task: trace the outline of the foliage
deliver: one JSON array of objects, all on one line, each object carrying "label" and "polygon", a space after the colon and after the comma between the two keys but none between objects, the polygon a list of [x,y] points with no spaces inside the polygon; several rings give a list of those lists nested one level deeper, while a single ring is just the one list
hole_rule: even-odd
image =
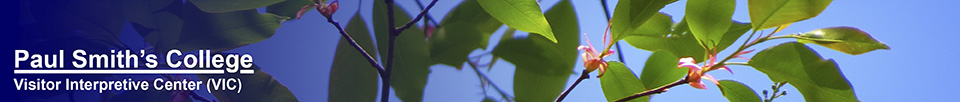
[{"label": "foliage", "polygon": [[[581,42],[578,16],[570,0],[563,0],[542,12],[540,3],[535,0],[467,0],[456,6],[437,25],[429,26],[424,21],[422,26],[416,25],[420,19],[431,16],[427,12],[436,0],[420,12],[409,13],[391,0],[375,0],[372,11],[372,28],[368,28],[358,11],[341,30],[342,38],[337,45],[330,77],[330,101],[376,101],[378,79],[391,84],[381,85],[396,91],[395,95],[404,101],[422,101],[431,65],[440,64],[461,68],[465,62],[477,67],[471,52],[478,49],[488,52],[479,55],[496,57],[490,63],[496,63],[498,57],[516,66],[513,81],[515,99],[505,101],[552,101],[562,92],[577,63],[577,47]],[[644,65],[639,77],[622,62],[610,61],[605,76],[599,79],[607,101],[629,100],[634,101],[649,101],[649,95],[663,93],[667,89],[699,78],[702,73],[724,68],[728,65],[746,65],[766,74],[774,82],[784,82],[793,86],[801,93],[806,101],[858,101],[852,86],[834,60],[824,58],[805,44],[815,44],[852,55],[857,55],[880,49],[891,49],[864,31],[853,27],[829,27],[800,34],[774,35],[793,23],[817,17],[833,0],[748,0],[750,23],[731,20],[736,7],[735,0],[690,0],[686,2],[684,18],[676,22],[667,14],[658,11],[676,0],[619,0],[615,6],[609,25],[593,25],[610,27],[609,42],[625,41],[636,48],[653,52]],[[117,0],[112,2],[124,9],[109,14],[122,15],[150,46],[163,50],[175,48],[190,51],[205,48],[215,49],[219,52],[258,42],[271,37],[284,21],[292,20],[318,3],[327,5],[327,1],[301,0],[189,0],[185,2],[176,0],[159,0],[139,1]],[[257,74],[248,76],[233,76],[254,80],[243,94],[215,93],[216,99],[222,101],[293,101],[297,98],[280,82],[256,68]],[[723,80],[715,83],[729,101],[744,102],[761,101],[755,91],[745,84],[732,80]],[[760,51],[747,62],[726,62],[751,52],[750,47],[770,39],[794,38],[799,42],[787,42]],[[705,65],[701,73],[677,67],[678,61],[689,56]],[[509,28],[502,39],[489,39],[492,34],[503,25]],[[139,96],[168,93],[147,92],[126,92],[120,96]],[[83,22],[114,27],[123,21],[105,21],[101,22]],[[729,47],[737,47],[728,57],[717,54]],[[739,46],[732,46],[751,29],[747,40]],[[778,27],[770,34],[754,36],[758,31]],[[525,37],[514,37],[515,30],[531,33]],[[105,29],[99,32],[116,33],[116,29]],[[341,27],[334,19],[328,18],[331,24]],[[266,13],[257,12],[256,8],[266,8]],[[499,45],[487,45],[488,41],[497,41]],[[213,75],[198,75],[202,77],[226,77]],[[607,45],[602,51],[609,51],[612,45]],[[482,101],[496,101],[491,96]]]}]

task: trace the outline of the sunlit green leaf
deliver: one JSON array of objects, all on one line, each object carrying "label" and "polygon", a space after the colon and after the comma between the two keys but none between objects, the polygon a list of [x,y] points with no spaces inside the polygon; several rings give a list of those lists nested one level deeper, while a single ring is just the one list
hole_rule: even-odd
[{"label": "sunlit green leaf", "polygon": [[[391,76],[391,86],[395,91],[397,97],[404,101],[417,102],[422,101],[424,88],[427,82],[427,78],[430,71],[429,67],[432,62],[430,59],[430,50],[424,34],[418,27],[411,27],[401,32],[395,42],[395,56]],[[373,21],[373,26],[377,42],[379,52],[385,65],[386,63],[386,54],[390,42],[387,40],[389,39],[388,30],[404,24],[413,18],[398,5],[394,5],[395,25],[388,28],[386,6],[382,0],[378,0],[374,2]]]},{"label": "sunlit green leaf", "polygon": [[512,28],[523,31],[537,34],[543,36],[549,40],[554,43],[558,42],[550,25],[545,18],[543,13],[541,13],[541,9],[539,3],[534,0],[478,0],[483,9],[499,21],[503,23]]},{"label": "sunlit green leaf", "polygon": [[529,36],[524,39],[507,39],[500,42],[493,52],[494,56],[499,56],[508,61],[516,65],[516,69],[514,77],[514,91],[516,96],[515,100],[522,102],[533,102],[554,101],[557,96],[564,90],[566,82],[572,72],[578,56],[576,48],[579,44],[578,24],[574,10],[570,1],[562,1],[546,12],[546,19],[551,22],[551,26],[556,34],[558,43],[554,43],[542,36]]},{"label": "sunlit green leaf", "polygon": [[768,75],[773,82],[786,82],[794,86],[803,96],[806,101],[819,102],[835,102],[839,101],[846,102],[850,102],[859,101],[856,96],[850,83],[844,76],[838,67],[835,61],[822,59],[818,54],[808,47],[802,44],[795,42],[788,42],[764,50],[756,54],[748,64],[762,72]]},{"label": "sunlit green leaf", "polygon": [[[684,19],[673,27],[673,32],[668,35],[647,35],[626,37],[625,41],[631,45],[637,48],[649,51],[655,51],[662,50],[670,52],[679,57],[694,57],[699,62],[705,61],[703,59],[705,51],[697,42],[696,38],[692,35],[688,29],[686,21]],[[718,46],[718,51],[722,51],[732,44],[744,33],[749,30],[749,24],[733,21],[733,23],[724,35]],[[657,19],[651,19],[652,21]]]},{"label": "sunlit green leaf", "polygon": [[195,6],[188,4],[184,6],[183,15],[180,15],[183,20],[183,28],[179,41],[176,46],[181,50],[190,51],[200,49],[200,48],[218,50],[222,51],[258,42],[271,37],[280,25],[280,17],[272,14],[261,14],[254,10],[247,10],[222,13],[210,13],[202,12]]},{"label": "sunlit green leaf", "polygon": [[303,7],[307,5],[314,4],[314,0],[285,0],[285,1],[271,5],[267,6],[265,10],[269,13],[272,13],[281,16],[286,17],[286,19],[291,19],[295,18],[298,11]]},{"label": "sunlit green leaf", "polygon": [[761,101],[760,97],[756,94],[756,92],[749,87],[739,82],[731,80],[720,80],[718,86],[722,92],[725,97],[731,102],[761,102]]},{"label": "sunlit green leaf", "polygon": [[244,10],[249,10],[258,8],[266,6],[284,1],[285,0],[188,0],[199,7],[201,11],[212,13],[221,13],[237,11]]},{"label": "sunlit green leaf", "polygon": [[646,89],[652,89],[672,83],[683,78],[687,72],[687,68],[677,68],[679,58],[673,54],[667,51],[656,51],[648,58],[646,63],[641,74],[641,80]]},{"label": "sunlit green leaf", "polygon": [[488,14],[482,8],[476,0],[468,0],[463,2],[454,8],[441,23],[439,30],[429,38],[431,47],[431,58],[437,63],[450,65],[459,69],[467,59],[470,52],[479,48],[486,48],[487,42],[491,34],[497,30],[502,24]]},{"label": "sunlit green leaf", "polygon": [[710,49],[714,48],[714,45],[718,44],[723,36],[726,32],[732,23],[731,19],[735,9],[735,0],[691,0],[687,2],[686,9],[686,15],[685,19],[686,19],[689,26],[690,30],[693,34],[706,48]]},{"label": "sunlit green leaf", "polygon": [[637,29],[643,25],[641,24],[646,24],[647,20],[656,14],[661,9],[666,5],[670,3],[677,1],[675,0],[620,0],[617,4],[613,15],[611,19],[611,33],[612,41],[618,41],[625,38]]},{"label": "sunlit green leaf", "polygon": [[671,27],[673,23],[671,16],[661,12],[656,14],[651,17],[644,23],[640,27],[629,33],[629,36],[664,36],[671,33]]},{"label": "sunlit green leaf", "polygon": [[833,0],[748,0],[748,6],[753,27],[756,30],[769,28],[804,20],[814,17],[820,14]]},{"label": "sunlit green leaf", "polygon": [[[284,85],[278,81],[269,74],[260,70],[259,66],[253,65],[255,66],[251,67],[255,71],[253,75],[241,74],[208,75],[198,75],[198,78],[205,80],[209,78],[235,78],[242,79],[243,90],[239,94],[235,91],[211,91],[218,101],[230,102],[237,101],[246,101],[265,102],[296,101],[298,100],[290,90]],[[255,96],[257,97],[250,97]]]},{"label": "sunlit green leaf", "polygon": [[[352,46],[342,37],[341,37],[336,50],[330,73],[329,92],[329,96],[328,101],[335,102],[371,102],[377,100],[378,90],[378,78],[379,80],[378,70],[369,63],[363,55]],[[362,47],[373,56],[377,56],[377,52],[374,48],[372,40],[365,22],[359,14],[355,14],[346,26],[345,30],[355,41],[358,45]]]},{"label": "sunlit green leaf", "polygon": [[819,45],[849,54],[854,55],[862,54],[868,52],[879,49],[891,49],[887,45],[875,39],[867,33],[859,29],[852,27],[829,27],[831,28],[826,28],[814,30],[800,35],[798,41],[806,43],[813,43]]},{"label": "sunlit green leaf", "polygon": [[[609,66],[606,72],[603,77],[599,78],[603,89],[603,93],[607,101],[615,101],[628,96],[645,91],[645,84],[641,84],[641,80],[637,79],[636,75],[628,68],[624,64],[620,62],[614,62],[610,61],[612,62],[608,62]],[[642,98],[630,100],[630,102],[645,102],[649,101],[649,97],[640,97]],[[675,64],[672,66],[676,66]]]}]

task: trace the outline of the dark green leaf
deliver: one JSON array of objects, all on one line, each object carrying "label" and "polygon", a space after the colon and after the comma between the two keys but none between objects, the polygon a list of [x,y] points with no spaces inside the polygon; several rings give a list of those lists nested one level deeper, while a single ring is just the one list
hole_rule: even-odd
[{"label": "dark green leaf", "polygon": [[[378,70],[367,61],[362,54],[341,37],[337,47],[330,73],[329,92],[329,97],[328,101],[335,102],[371,102],[377,100],[378,90]],[[375,49],[366,24],[358,13],[354,15],[346,26],[345,31],[352,36],[357,43],[373,56],[377,56],[377,52]]]},{"label": "dark green leaf", "polygon": [[[119,0],[120,5],[124,8],[123,13],[132,26],[141,36],[145,41],[159,51],[166,51],[174,47],[179,40],[183,26],[183,20],[178,15],[181,10],[179,9],[182,4],[180,1],[172,0]],[[177,9],[170,9],[175,8]]]},{"label": "dark green leaf", "polygon": [[485,97],[481,102],[496,102],[498,101],[494,99],[488,96],[489,97]]},{"label": "dark green leaf", "polygon": [[[397,97],[404,101],[414,102],[418,102],[422,101],[424,88],[427,82],[427,77],[430,72],[429,68],[431,63],[430,56],[431,53],[424,34],[418,27],[412,27],[400,33],[395,42],[395,55],[393,68],[391,74],[391,86],[395,91]],[[388,28],[387,18],[385,5],[382,0],[377,0],[374,4],[374,14],[373,18],[374,22],[374,30],[380,55],[385,55],[388,49],[389,39],[388,29],[403,25],[411,20],[409,14],[402,9],[399,5],[394,5],[395,25]],[[386,59],[386,56],[382,56],[381,59]]]},{"label": "dark green leaf", "polygon": [[742,83],[736,81],[730,80],[720,80],[718,86],[722,92],[725,97],[731,102],[761,102],[761,101],[760,97],[756,94],[754,90],[747,86]]},{"label": "dark green leaf", "polygon": [[502,40],[492,53],[496,56],[499,56],[508,61],[516,65],[516,69],[514,77],[514,90],[516,97],[516,101],[525,102],[533,102],[554,101],[558,94],[564,90],[566,82],[577,60],[577,52],[576,48],[579,44],[578,27],[576,16],[570,1],[562,1],[556,4],[551,10],[546,11],[546,19],[551,22],[551,26],[557,35],[558,43],[554,43],[542,36],[529,36],[525,39],[510,39]]},{"label": "dark green leaf", "polygon": [[871,36],[867,33],[859,29],[852,27],[832,27],[828,28],[819,29],[805,33],[799,36],[802,39],[798,39],[799,42],[809,43],[813,43],[819,45],[849,54],[854,55],[862,54],[868,52],[879,49],[885,49],[890,50],[889,46],[883,43],[878,41]]},{"label": "dark green leaf", "polygon": [[723,36],[731,25],[731,19],[735,9],[735,0],[691,0],[687,2],[686,11],[686,15],[685,19],[687,20],[690,30],[693,34],[701,43],[704,47],[711,49],[720,42]]},{"label": "dark green leaf", "polygon": [[221,13],[237,11],[254,9],[266,6],[284,1],[285,0],[188,0],[199,7],[201,11],[212,13]]},{"label": "dark green leaf", "polygon": [[490,35],[498,29],[502,24],[488,14],[482,8],[476,0],[467,0],[455,7],[447,16],[440,25],[442,25],[436,33],[429,38],[431,47],[431,59],[437,63],[450,65],[460,69],[471,51],[480,48],[485,48]]},{"label": "dark green leaf", "polygon": [[620,0],[617,4],[613,15],[611,19],[611,25],[610,25],[612,41],[618,41],[627,37],[631,33],[642,26],[642,24],[646,24],[647,20],[656,14],[661,9],[666,5],[677,0]]},{"label": "dark green leaf", "polygon": [[753,28],[756,30],[769,28],[804,20],[814,17],[821,13],[833,0],[749,0],[748,4],[751,21],[753,22]]},{"label": "dark green leaf", "polygon": [[847,102],[858,101],[851,85],[841,72],[835,61],[822,59],[818,54],[808,47],[802,44],[794,42],[788,42],[764,50],[756,54],[749,63],[752,66],[758,70],[768,75],[773,82],[786,82],[794,86],[804,97],[806,101],[819,102],[829,102],[842,101]]},{"label": "dark green leaf", "polygon": [[303,7],[307,5],[314,4],[314,0],[287,0],[282,2],[267,6],[266,8],[266,12],[274,14],[281,16],[286,17],[286,19],[291,19],[297,16],[297,12]]},{"label": "dark green leaf", "polygon": [[558,42],[551,27],[552,25],[548,23],[544,16],[541,12],[540,6],[538,2],[534,0],[479,0],[480,5],[482,6],[484,10],[499,21],[503,23],[512,28],[523,31],[537,34],[543,36],[549,40],[554,43]]},{"label": "dark green leaf", "polygon": [[254,75],[242,74],[244,75],[238,74],[210,75],[198,75],[198,77],[202,79],[215,78],[235,78],[242,79],[243,90],[239,93],[232,91],[210,91],[216,97],[218,101],[229,102],[240,101],[263,102],[284,102],[297,101],[297,99],[291,92],[288,88],[274,78],[269,74],[260,70],[258,66],[255,65],[251,68],[255,70]]},{"label": "dark green leaf", "polygon": [[188,51],[196,50],[202,48],[222,51],[254,43],[259,42],[272,36],[280,25],[280,17],[272,14],[261,14],[254,10],[247,10],[222,13],[208,13],[200,11],[196,6],[190,5],[185,5],[181,17],[183,20],[183,28],[179,41],[176,46],[181,50]]},{"label": "dark green leaf", "polygon": [[[624,64],[620,62],[614,62],[612,61],[607,63],[609,64],[607,71],[603,77],[599,78],[601,83],[605,98],[609,101],[615,101],[628,96],[645,91],[645,84],[641,84],[641,80],[637,79],[636,75],[628,68]],[[645,102],[649,101],[649,97],[641,97],[640,99],[635,99],[629,101],[631,102]],[[676,67],[676,64],[672,65]],[[673,62],[676,63],[676,61]]]},{"label": "dark green leaf", "polygon": [[688,68],[677,68],[679,58],[673,54],[669,52],[665,51],[656,51],[648,58],[646,63],[641,74],[641,80],[645,89],[652,89],[672,83],[683,78],[687,72]]}]

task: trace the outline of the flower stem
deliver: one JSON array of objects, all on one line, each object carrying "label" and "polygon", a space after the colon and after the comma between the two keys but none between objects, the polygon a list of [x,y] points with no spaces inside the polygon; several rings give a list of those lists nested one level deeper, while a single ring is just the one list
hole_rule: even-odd
[{"label": "flower stem", "polygon": [[590,78],[589,77],[589,72],[586,70],[584,70],[580,73],[582,73],[578,79],[566,90],[559,95],[555,101],[556,102],[561,102],[572,90],[573,89],[579,84],[582,80]]},{"label": "flower stem", "polygon": [[623,102],[638,98],[651,95],[654,94],[658,94],[664,92],[669,88],[684,84],[688,83],[689,82],[684,79],[682,79],[667,85],[659,87],[655,89],[648,90],[641,93],[639,93],[623,98],[616,101],[617,102]]}]

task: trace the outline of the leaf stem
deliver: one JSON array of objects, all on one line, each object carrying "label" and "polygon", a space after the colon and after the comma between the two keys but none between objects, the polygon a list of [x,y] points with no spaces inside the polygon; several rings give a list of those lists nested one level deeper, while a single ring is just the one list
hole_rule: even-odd
[{"label": "leaf stem", "polygon": [[590,78],[589,77],[589,73],[586,69],[580,72],[583,73],[580,76],[570,87],[559,95],[555,101],[556,102],[560,102],[576,87],[582,80]]},{"label": "leaf stem", "polygon": [[638,98],[645,96],[648,96],[654,94],[658,94],[664,92],[666,92],[668,88],[674,87],[680,85],[688,83],[689,82],[684,79],[682,79],[667,85],[659,87],[655,89],[648,90],[641,93],[639,93],[623,98],[616,101],[617,102],[623,102]]}]

